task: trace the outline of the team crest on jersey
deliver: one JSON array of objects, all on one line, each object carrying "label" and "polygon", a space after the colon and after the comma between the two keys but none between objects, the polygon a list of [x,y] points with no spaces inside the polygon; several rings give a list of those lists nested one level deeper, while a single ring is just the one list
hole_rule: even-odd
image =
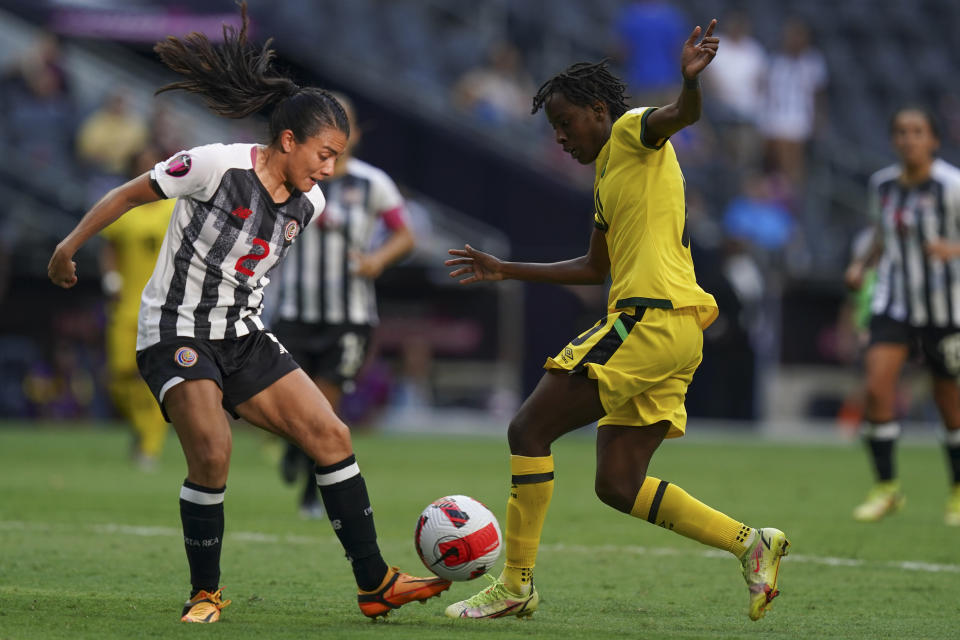
[{"label": "team crest on jersey", "polygon": [[298,235],[300,229],[299,225],[295,220],[291,220],[285,227],[284,232],[284,237],[286,241],[290,241]]},{"label": "team crest on jersey", "polygon": [[175,157],[168,162],[165,171],[167,174],[173,177],[183,177],[190,171],[192,163],[191,158],[189,154],[184,153]]},{"label": "team crest on jersey", "polygon": [[198,355],[196,351],[189,347],[180,347],[175,353],[175,362],[180,366],[186,368],[194,366],[198,359]]}]

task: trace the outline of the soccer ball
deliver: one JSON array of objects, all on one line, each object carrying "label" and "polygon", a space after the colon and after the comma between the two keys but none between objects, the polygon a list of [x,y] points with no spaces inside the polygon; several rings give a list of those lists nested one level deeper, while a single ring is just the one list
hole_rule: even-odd
[{"label": "soccer ball", "polygon": [[426,507],[421,514],[416,525],[414,541],[417,552],[426,567],[439,577],[453,581],[472,580],[487,572],[499,556],[502,544],[499,523],[491,511],[475,499],[462,495],[452,495],[438,499]]}]

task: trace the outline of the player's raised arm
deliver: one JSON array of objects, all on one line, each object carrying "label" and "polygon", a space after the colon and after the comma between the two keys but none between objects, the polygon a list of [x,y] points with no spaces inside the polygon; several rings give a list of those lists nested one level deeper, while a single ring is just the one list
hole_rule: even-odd
[{"label": "player's raised arm", "polygon": [[609,273],[610,266],[605,237],[599,230],[594,229],[587,254],[570,260],[551,263],[535,263],[505,262],[489,254],[479,251],[466,244],[464,249],[450,249],[449,254],[458,257],[444,261],[447,267],[460,267],[449,273],[452,278],[468,276],[460,280],[460,284],[511,279],[558,284],[602,284]]},{"label": "player's raised arm", "polygon": [[696,42],[701,33],[701,27],[697,25],[683,46],[681,57],[681,70],[683,78],[683,87],[679,96],[675,102],[660,108],[649,115],[646,124],[645,135],[647,144],[654,146],[688,125],[695,123],[700,117],[702,100],[699,77],[701,73],[717,54],[719,38],[712,36],[718,21],[714,18],[708,26],[702,40]]},{"label": "player's raised arm", "polygon": [[161,199],[160,195],[152,187],[149,173],[145,173],[110,191],[89,210],[75,227],[57,246],[48,264],[48,275],[53,283],[64,288],[69,288],[75,285],[78,280],[76,273],[76,264],[72,259],[77,250],[88,240],[128,211],[134,207]]}]

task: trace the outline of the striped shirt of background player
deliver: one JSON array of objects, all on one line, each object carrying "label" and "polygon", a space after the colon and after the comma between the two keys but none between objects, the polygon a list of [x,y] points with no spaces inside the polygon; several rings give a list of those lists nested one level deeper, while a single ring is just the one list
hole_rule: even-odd
[{"label": "striped shirt of background player", "polygon": [[324,198],[318,186],[306,194],[297,192],[283,204],[274,203],[254,172],[256,144],[216,144],[191,149],[157,165],[150,175],[163,195],[178,198],[154,272],[143,293],[140,310],[137,349],[141,350],[161,341],[178,337],[194,337],[215,340],[242,336],[264,328],[260,316],[264,287],[270,282],[266,275],[281,260],[299,232],[323,208]]},{"label": "striped shirt of background player", "polygon": [[320,183],[326,199],[326,209],[306,231],[282,269],[282,290],[279,301],[278,315],[282,320],[335,325],[372,325],[378,322],[374,284],[370,279],[353,275],[350,266],[350,252],[369,252],[371,239],[380,219],[390,231],[405,227],[403,199],[393,181],[381,170],[355,158],[349,158],[345,175]]},{"label": "striped shirt of background player", "polygon": [[960,327],[960,259],[942,260],[926,254],[925,247],[929,242],[940,239],[960,243],[960,170],[938,158],[932,165],[931,179],[927,183],[907,188],[898,181],[902,170],[897,164],[878,171],[870,179],[869,208],[872,218],[881,220],[884,237],[884,252],[877,266],[877,278],[871,308],[872,313],[889,317],[915,326]]}]

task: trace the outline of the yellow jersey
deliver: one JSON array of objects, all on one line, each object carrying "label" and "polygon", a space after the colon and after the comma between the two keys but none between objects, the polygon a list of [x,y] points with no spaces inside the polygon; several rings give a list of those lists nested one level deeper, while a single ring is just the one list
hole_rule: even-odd
[{"label": "yellow jersey", "polygon": [[686,221],[685,189],[683,176],[671,143],[665,139],[654,146],[646,145],[643,135],[646,119],[656,108],[642,107],[628,111],[613,123],[611,135],[596,159],[596,174],[594,186],[594,225],[606,235],[612,282],[608,300],[608,313],[631,307],[648,307],[668,309],[695,308],[702,328],[709,326],[717,316],[718,309],[713,296],[705,292],[696,282]]},{"label": "yellow jersey", "polygon": [[170,221],[176,200],[168,199],[146,204],[130,210],[106,228],[101,233],[111,244],[115,252],[116,269],[123,277],[122,286],[116,299],[113,314],[125,318],[132,318],[136,323],[142,292],[153,272],[158,255]]}]

